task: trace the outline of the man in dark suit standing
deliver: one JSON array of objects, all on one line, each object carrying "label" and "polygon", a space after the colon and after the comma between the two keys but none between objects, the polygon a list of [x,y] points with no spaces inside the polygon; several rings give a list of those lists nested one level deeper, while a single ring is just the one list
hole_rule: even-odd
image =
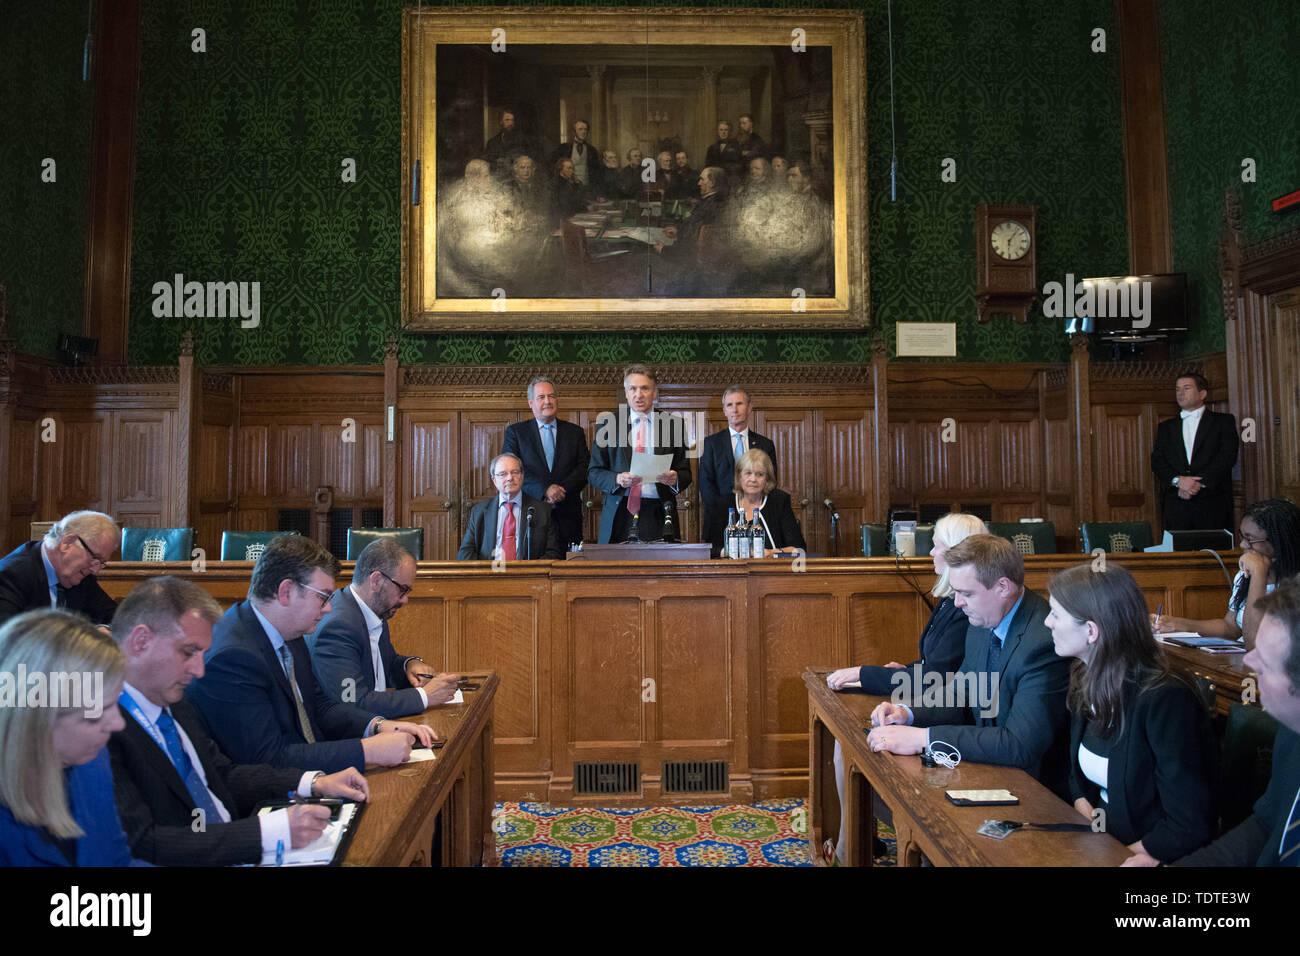
[{"label": "man in dark suit standing", "polygon": [[728,429],[714,433],[705,440],[699,471],[699,493],[702,517],[700,541],[708,540],[711,507],[715,499],[730,495],[734,489],[736,460],[751,448],[765,451],[773,463],[773,481],[779,483],[778,477],[775,473],[777,457],[774,442],[749,428],[752,406],[747,392],[740,385],[732,385],[725,390],[723,396],[723,410],[728,422]]},{"label": "man in dark suit standing", "polygon": [[550,505],[561,552],[567,551],[570,545],[583,540],[583,518],[580,492],[586,486],[589,455],[585,434],[579,425],[557,419],[556,389],[549,378],[540,375],[529,382],[527,398],[534,418],[507,426],[501,453],[515,456],[523,463],[524,477],[522,486],[525,493]]},{"label": "man in dark suit standing", "polygon": [[0,560],[0,622],[29,610],[60,608],[81,613],[97,625],[108,626],[117,605],[96,582],[95,573],[103,569],[118,547],[118,527],[108,515],[92,511],[78,511],[65,516],[52,526],[41,541],[23,544]]},{"label": "man in dark suit standing", "polygon": [[221,617],[221,607],[195,583],[167,575],[142,582],[123,601],[114,619],[115,637],[127,658],[121,704],[126,725],[109,740],[116,806],[134,856],[159,865],[225,865],[275,862],[277,847],[300,848],[316,840],[330,820],[328,807],[302,804],[254,816],[257,803],[283,799],[290,790],[303,797],[321,796],[368,800],[369,788],[364,776],[353,767],[332,775],[229,761],[207,734],[193,708],[181,698],[188,683],[204,674],[203,654],[211,644],[213,623]]},{"label": "man in dark suit standing", "polygon": [[588,140],[589,124],[584,119],[579,119],[573,123],[573,138],[555,149],[549,157],[549,164],[552,169],[556,168],[557,160],[564,158],[572,160],[575,180],[583,186],[589,186],[594,182],[603,166],[602,152]]},{"label": "man in dark suit standing", "polygon": [[705,167],[718,167],[722,169],[729,175],[734,175],[741,167],[741,154],[739,145],[736,140],[731,137],[731,126],[725,119],[717,124],[718,140],[707,148],[705,162]]},{"label": "man in dark suit standing", "polygon": [[555,560],[562,558],[549,504],[521,491],[524,471],[520,459],[512,454],[503,453],[492,460],[488,469],[499,494],[476,504],[471,510],[467,530],[458,552],[457,560]]},{"label": "man in dark suit standing", "polygon": [[335,702],[316,684],[308,649],[300,637],[314,629],[329,606],[339,562],[317,542],[305,536],[283,535],[273,538],[253,569],[247,600],[231,607],[215,625],[213,643],[205,658],[205,675],[192,684],[187,695],[224,752],[239,763],[266,763],[280,767],[317,767],[330,773],[348,767],[390,766],[405,762],[415,741],[426,747],[435,736],[426,726],[389,720],[353,705]]},{"label": "man in dark suit standing", "polygon": [[305,638],[311,653],[315,677],[320,687],[333,699],[389,718],[419,713],[429,706],[448,702],[456,693],[459,674],[436,674],[420,657],[399,655],[390,638],[388,622],[406,602],[415,582],[417,563],[410,553],[391,538],[380,538],[370,543],[357,558],[352,583],[336,591],[331,600],[331,609],[314,632]]},{"label": "man in dark suit standing", "polygon": [[1163,498],[1162,519],[1165,530],[1209,529],[1234,529],[1231,476],[1238,454],[1238,439],[1234,415],[1210,411],[1205,405],[1209,385],[1201,374],[1189,373],[1176,379],[1176,399],[1180,409],[1180,417],[1159,423],[1150,465]]},{"label": "man in dark suit standing", "polygon": [[[633,513],[638,515],[638,538],[644,542],[663,538],[665,515],[672,513],[674,535],[680,535],[680,525],[676,515],[675,498],[689,487],[691,478],[685,421],[678,416],[652,411],[658,390],[653,370],[641,365],[633,365],[624,370],[623,385],[627,401],[625,413],[602,412],[588,471],[588,479],[591,485],[604,493],[599,538],[600,543],[626,542]],[[658,455],[671,454],[671,468],[657,476],[654,485],[642,484],[642,478],[630,471],[634,450]]]},{"label": "man in dark suit standing", "polygon": [[1066,701],[1071,663],[1056,654],[1052,636],[1044,622],[1050,610],[1048,602],[1025,588],[1023,559],[1007,539],[987,534],[970,536],[944,553],[956,602],[969,619],[965,656],[956,674],[948,677],[940,706],[923,705],[923,689],[902,687],[894,692],[912,703],[882,702],[872,713],[873,729],[867,741],[873,750],[904,754],[919,754],[933,743],[942,742],[958,749],[964,761],[1019,767],[1059,794],[1065,793],[1068,720]]}]

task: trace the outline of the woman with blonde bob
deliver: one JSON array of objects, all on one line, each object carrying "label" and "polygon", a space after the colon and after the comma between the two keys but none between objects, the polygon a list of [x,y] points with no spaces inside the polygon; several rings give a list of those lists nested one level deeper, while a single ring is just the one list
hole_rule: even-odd
[{"label": "woman with blonde bob", "polygon": [[122,689],[125,657],[116,644],[79,615],[43,609],[16,616],[0,627],[0,680],[8,684],[15,696],[0,703],[0,866],[123,866],[139,862],[133,860],[116,810],[107,744],[110,735],[125,725],[116,703]]},{"label": "woman with blonde bob", "polygon": [[1150,628],[1146,599],[1129,571],[1112,563],[1102,572],[1085,563],[1054,574],[1048,584],[1051,611],[1046,620],[1058,656],[1074,658],[1067,701],[1071,716],[1069,794],[1078,812],[1089,820],[1105,819],[1105,830],[1137,854],[1124,865],[1175,860],[1208,843],[1214,835],[1216,816],[1213,797],[1214,745],[1204,703],[1193,687],[1170,667]]},{"label": "woman with blonde bob", "polygon": [[[828,687],[839,691],[856,680],[865,693],[890,695],[894,687],[893,677],[900,669],[920,666],[922,675],[933,672],[943,675],[955,672],[963,659],[968,621],[965,613],[955,605],[948,569],[944,556],[949,549],[972,535],[988,533],[985,523],[973,514],[951,513],[940,517],[934,527],[934,543],[930,552],[938,578],[930,594],[942,600],[933,610],[919,641],[920,660],[907,665],[892,661],[884,665],[866,665],[839,669],[827,676]],[[829,863],[841,857],[846,828],[842,818],[838,846],[827,840],[822,852]],[[837,782],[842,809],[844,805],[842,753],[837,740],[834,755]]]}]

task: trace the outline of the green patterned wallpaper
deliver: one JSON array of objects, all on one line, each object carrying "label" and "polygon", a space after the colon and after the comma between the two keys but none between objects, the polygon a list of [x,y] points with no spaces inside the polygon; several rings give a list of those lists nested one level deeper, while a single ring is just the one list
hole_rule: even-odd
[{"label": "green patterned wallpaper", "polygon": [[[1273,214],[1269,201],[1300,186],[1300,5],[1291,0],[1258,0],[1230,10],[1213,0],[1181,0],[1161,5],[1162,46],[1172,229],[1175,269],[1188,272],[1195,323],[1177,353],[1193,356],[1225,348],[1224,315],[1217,259],[1217,243],[1222,228],[1225,189],[1234,186],[1241,200],[1243,232],[1246,242],[1256,242],[1300,227],[1300,213]],[[1242,160],[1255,160],[1256,182],[1242,182]]]},{"label": "green patterned wallpaper", "polygon": [[[43,0],[39,3],[6,3],[0,28],[0,191],[0,284],[7,288],[8,333],[22,353],[52,358],[60,333],[79,333],[83,322],[92,84],[82,81],[83,47],[87,22],[86,0]],[[54,159],[55,182],[42,182],[42,163],[46,157]]]},{"label": "green patterned wallpaper", "polygon": [[[200,280],[261,279],[263,324],[245,332],[233,320],[199,320],[201,361],[250,365],[376,363],[399,311],[400,0],[145,1],[132,281],[130,356],[136,363],[172,363],[184,319],[155,318],[151,285],[179,273]],[[973,209],[979,201],[1037,202],[1039,210],[1039,282],[1083,272],[1122,271],[1127,259],[1115,39],[1111,0],[1079,0],[1063,15],[1058,4],[1027,4],[1021,0],[896,2],[894,8],[899,200],[889,198],[890,119],[886,0],[864,0],[868,40],[871,314],[891,338],[896,321],[957,321],[959,361],[1063,361],[1068,351],[1059,323],[1036,316],[1025,329],[1002,317],[982,327],[973,320]],[[402,360],[414,363],[616,362],[636,358],[658,362],[861,361],[870,355],[866,333],[556,334],[552,335],[464,334],[403,337]],[[940,162],[947,156],[957,160],[957,183],[940,182]],[[357,159],[358,182],[340,182],[341,158]],[[1107,53],[1090,53],[1091,30],[1107,29]],[[190,30],[207,30],[207,53],[190,52]]]}]

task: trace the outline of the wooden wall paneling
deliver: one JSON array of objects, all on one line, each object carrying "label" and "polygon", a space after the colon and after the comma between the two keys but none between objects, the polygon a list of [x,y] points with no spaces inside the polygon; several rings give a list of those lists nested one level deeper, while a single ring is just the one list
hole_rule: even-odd
[{"label": "wooden wall paneling", "polygon": [[56,441],[43,443],[44,499],[47,505],[43,510],[52,521],[69,512],[80,509],[107,511],[109,503],[111,472],[103,467],[107,449],[112,446],[109,434],[111,427],[108,413],[94,411],[76,417],[56,416]]},{"label": "wooden wall paneling", "polygon": [[319,485],[332,488],[334,508],[350,504],[357,498],[360,485],[360,457],[357,452],[358,445],[364,441],[364,422],[354,420],[353,441],[344,441],[344,427],[331,423],[318,423],[314,428],[313,443],[319,452],[318,466],[313,477]]},{"label": "wooden wall paneling", "polygon": [[521,417],[515,412],[493,409],[471,409],[460,414],[462,461],[462,481],[466,490],[462,505],[463,522],[467,521],[469,508],[480,500],[498,494],[489,472],[489,464],[494,457],[501,452],[506,428]]},{"label": "wooden wall paneling", "polygon": [[[889,425],[890,430],[891,484],[889,499],[889,504],[911,501],[912,490],[919,487],[918,470],[919,456],[909,451],[918,447],[918,431],[915,421],[901,421],[895,416]],[[888,512],[879,519],[884,520]]]},{"label": "wooden wall paneling", "polygon": [[377,424],[358,424],[359,449],[358,462],[360,497],[374,501],[382,501],[384,497],[384,463],[383,452],[385,431],[382,420]]},{"label": "wooden wall paneling", "polygon": [[417,526],[425,528],[425,560],[454,560],[462,533],[458,482],[459,444],[461,435],[459,417],[455,412],[421,411],[399,412],[402,441],[403,472],[398,492],[403,511],[401,526]]},{"label": "wooden wall paneling", "polygon": [[271,429],[265,424],[241,424],[236,431],[236,453],[235,494],[237,500],[247,497],[264,498],[272,492],[268,459],[271,441]]},{"label": "wooden wall paneling", "polygon": [[1096,521],[1133,521],[1150,520],[1149,502],[1152,483],[1150,476],[1150,457],[1154,435],[1147,410],[1141,406],[1093,406],[1092,413],[1092,431],[1096,448],[1096,496],[1094,502]]},{"label": "wooden wall paneling", "polygon": [[995,472],[992,451],[997,445],[997,422],[993,420],[978,420],[963,415],[956,423],[957,440],[953,445],[952,452],[957,464],[956,475],[957,487],[961,489],[964,496],[987,498],[997,504],[1003,476]]},{"label": "wooden wall paneling", "polygon": [[268,464],[268,498],[298,498],[304,503],[299,507],[308,507],[318,483],[314,479],[316,444],[316,427],[310,424],[288,423],[275,423],[268,428],[269,459]]},{"label": "wooden wall paneling", "polygon": [[998,423],[998,445],[1001,485],[1002,491],[1013,494],[1038,496],[1042,488],[1040,422],[1036,418],[1020,420],[1003,420]]},{"label": "wooden wall paneling", "polygon": [[1272,344],[1270,378],[1273,391],[1272,404],[1274,418],[1271,424],[1256,417],[1256,443],[1242,443],[1243,449],[1260,447],[1260,435],[1272,437],[1275,482],[1276,494],[1300,503],[1300,383],[1300,330],[1300,286],[1285,293],[1272,295],[1267,323]]},{"label": "wooden wall paneling", "polygon": [[[847,652],[837,648],[835,660],[862,663],[910,662],[918,658],[918,639],[929,617],[929,609],[917,593],[910,591],[884,595],[879,594],[853,593],[847,597],[849,638]],[[898,572],[899,579],[908,579],[926,592],[933,586],[934,574],[918,573],[913,569]]]},{"label": "wooden wall paneling", "polygon": [[185,467],[187,463],[177,460],[172,453],[174,412],[160,412],[154,413],[118,411],[110,413],[109,420],[111,453],[107,462],[112,476],[109,510],[124,525],[165,527],[164,518],[171,513],[167,496],[172,485],[171,470],[175,467]]},{"label": "wooden wall paneling", "polygon": [[829,497],[839,515],[837,548],[839,556],[852,556],[860,551],[859,527],[874,508],[875,490],[870,484],[874,469],[869,459],[875,447],[870,434],[870,420],[867,413],[860,409],[823,408],[814,413],[817,441],[816,474],[821,476],[817,499],[813,504],[812,536],[808,525],[804,524],[804,531],[811,553],[831,554],[830,527],[831,515],[823,500]]},{"label": "wooden wall paneling", "polygon": [[1072,496],[1076,514],[1081,520],[1096,515],[1094,491],[1096,477],[1093,467],[1093,439],[1091,433],[1091,387],[1089,363],[1088,337],[1080,332],[1071,336],[1071,356],[1067,379],[1069,408],[1067,419],[1071,428],[1070,445],[1074,467],[1071,483]]},{"label": "wooden wall paneling", "polygon": [[[810,409],[764,407],[755,412],[755,430],[772,440],[777,450],[778,487],[790,494],[792,507],[811,552],[821,553],[814,544],[818,512],[825,510],[818,495],[817,447],[815,413]],[[715,431],[728,426],[724,417],[716,426],[710,423]],[[855,524],[852,532],[858,532]]]}]

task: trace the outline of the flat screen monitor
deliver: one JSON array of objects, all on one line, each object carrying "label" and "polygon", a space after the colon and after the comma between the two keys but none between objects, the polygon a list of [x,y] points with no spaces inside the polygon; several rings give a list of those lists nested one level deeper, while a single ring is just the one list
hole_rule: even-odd
[{"label": "flat screen monitor", "polygon": [[1065,288],[1067,308],[1072,317],[1066,319],[1066,331],[1094,333],[1108,340],[1147,339],[1189,329],[1187,277],[1185,273],[1129,276],[1087,277]]}]

